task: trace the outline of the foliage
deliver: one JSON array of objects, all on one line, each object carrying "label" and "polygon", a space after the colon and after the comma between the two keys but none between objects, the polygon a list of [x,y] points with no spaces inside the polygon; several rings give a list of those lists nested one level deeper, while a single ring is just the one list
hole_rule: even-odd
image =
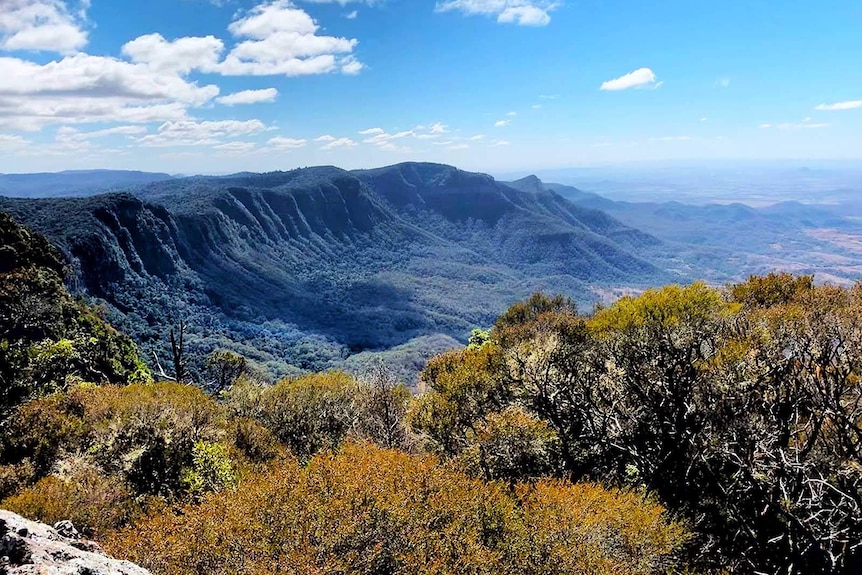
[{"label": "foliage", "polygon": [[360,379],[356,400],[357,416],[355,427],[356,435],[372,441],[381,447],[408,450],[412,447],[412,438],[408,436],[407,421],[408,406],[412,396],[409,390],[397,380],[394,374],[381,362],[376,362]]},{"label": "foliage", "polygon": [[138,355],[135,346],[129,338],[117,332],[83,302],[73,299],[64,286],[63,279],[66,270],[61,254],[41,236],[30,232],[17,224],[5,214],[0,214],[0,323],[0,420],[6,417],[12,408],[29,399],[64,389],[74,380],[122,383],[150,381],[150,374]]},{"label": "foliage", "polygon": [[512,406],[499,413],[491,413],[482,421],[477,423],[475,431],[469,439],[470,446],[458,457],[471,473],[489,480],[505,480],[510,482],[549,475],[557,468],[558,439],[556,434],[547,423],[536,418],[521,408]]},{"label": "foliage", "polygon": [[749,307],[757,307],[766,308],[789,303],[813,289],[814,285],[814,277],[809,275],[796,276],[788,273],[771,273],[765,276],[750,276],[746,282],[730,286],[730,292],[733,300]]},{"label": "foliage", "polygon": [[158,513],[106,539],[105,546],[114,555],[135,561],[157,573],[245,573],[442,574],[554,574],[577,573],[643,575],[659,572],[673,565],[673,553],[687,538],[679,524],[669,522],[660,506],[640,494],[606,490],[597,486],[544,482],[510,491],[497,484],[475,480],[428,457],[417,457],[368,445],[347,443],[339,454],[320,453],[301,468],[293,459],[282,462],[268,472],[248,478],[240,489],[209,496],[199,506],[184,508],[181,514]]},{"label": "foliage", "polygon": [[429,389],[413,405],[409,418],[411,427],[424,436],[433,451],[450,456],[459,454],[468,444],[468,433],[473,429],[474,423],[488,413],[502,408],[507,403],[509,391],[501,378],[503,365],[499,347],[492,345],[445,353],[429,361],[421,377],[421,382]]},{"label": "foliage", "polygon": [[217,350],[208,355],[206,363],[209,377],[212,382],[212,386],[217,393],[231,386],[248,368],[248,361],[242,356],[229,350]]},{"label": "foliage", "polygon": [[141,512],[131,486],[118,477],[107,477],[95,469],[87,467],[73,471],[71,475],[64,477],[53,475],[42,478],[32,486],[3,501],[3,507],[32,519],[52,524],[62,520],[71,520],[75,526],[83,531],[84,536],[91,538],[100,536],[112,530],[127,524]]},{"label": "foliage", "polygon": [[[491,345],[503,366],[493,370],[466,362],[470,350],[436,359],[437,371],[428,372],[432,390],[417,400],[410,424],[428,437],[437,453],[457,457],[482,475],[512,480],[533,477],[535,463],[550,464],[549,472],[575,480],[590,479],[642,488],[691,521],[697,538],[690,555],[702,569],[773,573],[855,573],[862,564],[862,386],[862,285],[850,289],[811,285],[810,278],[777,275],[757,278],[723,292],[703,285],[669,286],[622,299],[585,317],[559,299],[538,295],[504,315],[494,328]],[[480,389],[506,389],[497,401],[482,402],[475,381],[484,382]],[[554,437],[551,443],[536,442],[540,425]],[[558,450],[559,458],[545,458]]]},{"label": "foliage", "polygon": [[286,379],[270,387],[262,387],[249,383],[235,386],[226,396],[228,408],[240,415],[256,418],[299,458],[306,459],[322,449],[337,447],[355,425],[357,414],[356,403],[357,383],[352,377],[342,372],[328,372]]},{"label": "foliage", "polygon": [[181,480],[189,494],[197,496],[210,492],[217,492],[223,489],[234,486],[237,482],[238,478],[226,447],[221,444],[200,440],[195,443],[192,449],[192,461],[190,467],[186,469],[182,476]]},{"label": "foliage", "polygon": [[[271,434],[254,422],[241,420],[231,421],[222,408],[198,388],[174,383],[136,384],[122,387],[84,385],[21,405],[9,419],[0,439],[0,465],[5,475],[2,497],[15,494],[8,502],[46,517],[59,516],[75,502],[79,502],[82,527],[99,530],[128,520],[138,501],[159,498],[171,502],[234,486],[241,473],[251,472],[256,466],[279,456],[280,450]],[[104,502],[105,524],[97,518],[100,502]],[[58,493],[65,493],[66,501],[52,501]]]}]

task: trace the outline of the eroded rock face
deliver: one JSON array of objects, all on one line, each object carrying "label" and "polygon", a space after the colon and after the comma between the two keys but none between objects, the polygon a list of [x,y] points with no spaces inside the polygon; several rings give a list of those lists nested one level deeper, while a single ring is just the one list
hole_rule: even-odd
[{"label": "eroded rock face", "polygon": [[0,510],[0,575],[151,575],[148,571],[132,563],[111,558],[104,554],[97,544],[77,538],[77,532],[69,522],[61,522],[56,525],[58,529],[36,522],[28,520],[11,512]]}]

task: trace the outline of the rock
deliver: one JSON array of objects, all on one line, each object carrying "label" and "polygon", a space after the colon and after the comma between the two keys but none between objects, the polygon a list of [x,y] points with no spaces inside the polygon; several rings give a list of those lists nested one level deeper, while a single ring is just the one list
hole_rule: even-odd
[{"label": "rock", "polygon": [[132,563],[111,558],[104,554],[96,544],[78,539],[78,533],[70,521],[59,521],[54,528],[37,522],[30,521],[11,512],[0,510],[0,575],[151,575],[148,571]]},{"label": "rock", "polygon": [[74,539],[76,540],[80,538],[79,534],[72,522],[68,520],[63,520],[65,521],[60,521],[54,524],[54,528],[59,535],[68,539]]}]

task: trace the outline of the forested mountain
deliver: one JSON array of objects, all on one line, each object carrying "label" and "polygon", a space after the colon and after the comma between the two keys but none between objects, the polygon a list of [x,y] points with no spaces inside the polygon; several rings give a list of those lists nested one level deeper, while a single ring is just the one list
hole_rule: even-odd
[{"label": "forested mountain", "polygon": [[190,324],[190,346],[202,355],[217,347],[232,347],[280,374],[295,368],[319,368],[338,364],[354,352],[388,349],[422,337],[410,352],[423,357],[439,352],[449,339],[425,337],[436,333],[464,340],[472,327],[490,325],[498,313],[514,301],[540,289],[561,289],[584,304],[594,301],[596,286],[646,286],[670,277],[636,253],[656,248],[661,242],[602,213],[577,207],[551,190],[519,190],[482,175],[433,164],[404,164],[376,170],[351,172],[325,167],[264,174],[172,179],[136,187],[128,193],[76,199],[0,200],[0,208],[59,244],[71,261],[77,288],[107,303],[112,320],[151,352],[164,350],[167,328],[182,318]]}]

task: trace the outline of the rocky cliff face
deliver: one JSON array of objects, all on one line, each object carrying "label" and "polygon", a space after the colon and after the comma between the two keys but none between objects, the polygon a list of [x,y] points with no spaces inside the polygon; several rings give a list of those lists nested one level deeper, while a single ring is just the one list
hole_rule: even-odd
[{"label": "rocky cliff face", "polygon": [[0,575],[150,575],[148,571],[132,563],[111,558],[104,554],[97,544],[79,539],[73,526],[68,522],[60,522],[53,528],[43,524],[29,520],[10,512],[0,510]]},{"label": "rocky cliff face", "polygon": [[328,166],[283,172],[177,179],[149,184],[128,193],[78,199],[18,200],[0,198],[0,209],[53,240],[70,258],[80,290],[104,300],[122,315],[110,319],[144,346],[148,359],[157,350],[169,325],[182,316],[201,329],[200,353],[233,342],[245,354],[251,347],[268,353],[254,359],[269,364],[286,363],[308,369],[327,369],[351,353],[392,348],[435,333],[463,339],[473,327],[490,325],[509,304],[538,290],[559,291],[591,304],[593,285],[650,285],[668,279],[648,259],[656,240],[597,211],[577,207],[537,184],[522,191],[489,177],[442,165],[409,163],[376,170],[349,172]]}]

